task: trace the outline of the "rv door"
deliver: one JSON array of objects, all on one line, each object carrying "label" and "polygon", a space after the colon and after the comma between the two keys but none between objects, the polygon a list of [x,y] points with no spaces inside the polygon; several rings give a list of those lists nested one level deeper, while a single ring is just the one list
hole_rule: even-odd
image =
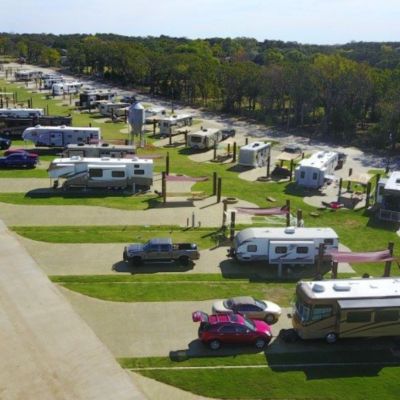
[{"label": "rv door", "polygon": [[315,246],[314,241],[270,241],[269,246],[269,263],[274,264],[313,264],[315,261]]}]

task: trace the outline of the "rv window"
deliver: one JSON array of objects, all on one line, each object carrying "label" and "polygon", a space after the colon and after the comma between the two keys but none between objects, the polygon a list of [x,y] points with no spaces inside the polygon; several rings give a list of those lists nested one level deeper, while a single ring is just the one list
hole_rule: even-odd
[{"label": "rv window", "polygon": [[312,179],[315,180],[317,180],[318,174],[317,173],[313,173]]},{"label": "rv window", "polygon": [[257,252],[257,245],[251,244],[247,246],[247,252]]},{"label": "rv window", "polygon": [[275,248],[275,253],[278,254],[286,254],[287,252],[287,247],[285,246],[279,246]]},{"label": "rv window", "polygon": [[334,244],[334,240],[332,239],[324,239],[324,244],[327,245],[332,245]]},{"label": "rv window", "polygon": [[309,249],[307,248],[309,247],[305,247],[303,246],[301,247],[297,247],[296,252],[298,254],[307,254]]},{"label": "rv window", "polygon": [[379,195],[383,195],[384,193],[384,186],[379,186],[378,193]]},{"label": "rv window", "polygon": [[191,136],[190,140],[192,141],[190,142],[196,143],[200,143],[202,141],[202,137],[196,136]]},{"label": "rv window", "polygon": [[324,319],[330,317],[332,314],[332,306],[329,306],[322,305],[318,306],[314,306],[313,310],[312,311],[311,319],[312,321],[316,321]]},{"label": "rv window", "polygon": [[124,178],[125,176],[125,172],[123,171],[112,171],[111,176],[115,178]]},{"label": "rv window", "polygon": [[379,310],[381,311],[376,311],[375,316],[375,322],[382,322],[397,321],[399,318],[399,310]]},{"label": "rv window", "polygon": [[138,164],[134,164],[134,168],[140,168],[140,165]]},{"label": "rv window", "polygon": [[142,169],[137,169],[139,170],[134,170],[134,174],[137,175],[144,175],[145,173],[146,172]]},{"label": "rv window", "polygon": [[355,323],[370,322],[371,318],[371,312],[369,311],[356,311],[352,312],[348,312],[347,315],[346,321],[350,323]]},{"label": "rv window", "polygon": [[301,171],[300,176],[301,179],[304,179],[305,177],[305,171]]},{"label": "rv window", "polygon": [[103,175],[103,170],[99,169],[89,169],[89,177],[102,177]]}]

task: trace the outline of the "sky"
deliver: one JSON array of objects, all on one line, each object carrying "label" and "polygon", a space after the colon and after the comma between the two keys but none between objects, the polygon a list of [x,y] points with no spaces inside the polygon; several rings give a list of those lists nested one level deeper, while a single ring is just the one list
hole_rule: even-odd
[{"label": "sky", "polygon": [[227,0],[13,0],[0,0],[0,12],[1,16],[0,31],[18,33],[52,33],[56,34],[77,33],[112,33],[130,36],[154,36],[165,35],[177,37],[197,38],[222,37],[252,37],[262,41],[266,39],[272,40],[295,41],[301,43],[328,44],[340,44],[352,41],[400,41],[400,0]]}]

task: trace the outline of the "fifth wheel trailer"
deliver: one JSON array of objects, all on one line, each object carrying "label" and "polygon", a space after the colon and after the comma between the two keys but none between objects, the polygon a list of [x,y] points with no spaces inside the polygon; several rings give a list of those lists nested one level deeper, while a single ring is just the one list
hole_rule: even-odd
[{"label": "fifth wheel trailer", "polygon": [[133,156],[136,152],[135,146],[131,145],[114,145],[106,143],[96,144],[87,144],[81,143],[79,144],[71,144],[67,145],[62,154],[63,157],[68,157],[77,156],[93,158],[107,157],[116,158],[123,158]]},{"label": "fifth wheel trailer", "polygon": [[210,149],[223,140],[222,133],[220,129],[208,128],[209,129],[202,128],[201,130],[191,133],[187,134],[187,142],[189,147],[193,149],[199,149],[201,150],[206,149]]},{"label": "fifth wheel trailer", "polygon": [[262,167],[266,165],[270,156],[271,148],[271,144],[257,141],[244,146],[240,148],[238,164],[243,166],[256,167]]}]

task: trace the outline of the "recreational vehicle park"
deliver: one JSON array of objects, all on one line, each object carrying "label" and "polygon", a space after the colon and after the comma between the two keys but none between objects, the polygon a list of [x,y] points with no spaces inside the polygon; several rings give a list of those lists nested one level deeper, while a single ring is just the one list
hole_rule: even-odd
[{"label": "recreational vehicle park", "polygon": [[[146,395],[153,398],[148,379],[203,396],[219,398],[318,398],[329,391],[331,398],[390,399],[398,389],[397,377],[400,370],[399,320],[398,271],[400,205],[399,158],[387,158],[360,150],[315,142],[227,116],[212,114],[93,81],[74,83],[74,91],[61,92],[63,84],[53,77],[58,90],[43,89],[37,76],[20,78],[16,73],[37,67],[0,64],[0,109],[36,108],[48,116],[72,117],[71,126],[33,124],[11,137],[11,148],[37,154],[34,168],[0,168],[0,216],[9,230],[110,351]],[[210,314],[214,300],[246,295],[279,304],[283,314],[271,327],[273,340],[261,351],[252,345],[226,346],[212,351],[198,339],[198,325],[192,321],[192,313],[199,309]],[[148,246],[169,246],[171,260],[141,259],[134,253],[124,260],[124,247],[132,242],[134,251],[149,240]],[[318,337],[306,321],[319,321],[340,311],[348,323],[335,321]],[[99,108],[75,105],[93,95],[100,90]],[[374,325],[373,332],[350,334],[351,323]],[[126,120],[136,111],[144,117],[140,132]],[[331,301],[328,307],[320,307],[318,317],[305,306],[319,304],[322,298]],[[124,98],[134,95],[144,108],[131,109]],[[359,296],[356,287],[376,288],[375,293]],[[119,109],[100,113],[111,100]],[[199,258],[183,259],[198,248]],[[158,109],[147,122],[145,110]],[[7,130],[1,123],[8,118],[0,113],[1,134]],[[172,238],[171,242],[151,242],[155,238]],[[193,398],[181,391],[176,398]],[[376,306],[364,304],[377,298]],[[390,322],[394,330],[380,326]],[[77,77],[65,77],[72,83]],[[291,153],[291,146],[301,148]],[[292,327],[299,333],[294,338]]]}]

